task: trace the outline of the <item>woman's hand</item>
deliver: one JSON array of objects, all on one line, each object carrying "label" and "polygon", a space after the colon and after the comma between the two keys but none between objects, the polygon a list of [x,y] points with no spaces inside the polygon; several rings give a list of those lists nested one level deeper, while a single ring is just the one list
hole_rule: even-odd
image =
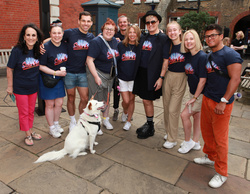
[{"label": "woman's hand", "polygon": [[95,81],[98,86],[100,86],[102,83],[102,81],[98,75],[96,78],[95,76]]},{"label": "woman's hand", "polygon": [[193,104],[196,100],[196,98],[193,98],[189,100],[186,104],[188,106],[192,104],[193,107]]},{"label": "woman's hand", "polygon": [[13,87],[12,86],[8,86],[6,90],[6,92],[10,95],[14,94],[13,93]]},{"label": "woman's hand", "polygon": [[66,71],[57,70],[56,72],[56,76],[58,76],[65,77],[67,73],[66,72]]}]

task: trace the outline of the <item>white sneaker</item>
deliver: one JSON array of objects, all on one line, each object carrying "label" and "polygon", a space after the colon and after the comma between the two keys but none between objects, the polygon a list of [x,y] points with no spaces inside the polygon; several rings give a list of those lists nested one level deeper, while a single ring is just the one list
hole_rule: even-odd
[{"label": "white sneaker", "polygon": [[103,125],[107,128],[105,129],[112,130],[113,128],[113,127],[109,121],[109,119],[107,116],[106,119],[103,119]]},{"label": "white sneaker", "polygon": [[124,126],[123,129],[127,131],[130,129],[131,125],[132,124],[128,121],[127,121]]},{"label": "white sneaker", "polygon": [[76,126],[76,122],[70,122],[69,128],[69,132],[71,132],[74,127]]},{"label": "white sneaker", "polygon": [[[200,150],[201,149],[200,142],[200,141],[196,142],[195,141],[195,146],[191,149],[196,150]],[[184,140],[180,145],[180,147],[182,147],[184,142]]]},{"label": "white sneaker", "polygon": [[103,133],[101,129],[97,132],[97,135],[101,136],[102,134],[103,136]]},{"label": "white sneaker", "polygon": [[178,149],[178,152],[183,154],[188,153],[195,145],[195,143],[191,138],[189,142],[184,141],[181,147],[181,148]]},{"label": "white sneaker", "polygon": [[208,185],[213,188],[218,188],[220,187],[226,182],[227,178],[226,176],[223,176],[217,173],[216,173],[213,178],[209,181]]},{"label": "white sneaker", "polygon": [[167,141],[163,144],[163,148],[164,147],[168,149],[170,149],[177,145],[177,142],[171,142]]},{"label": "white sneaker", "polygon": [[125,114],[123,111],[121,118],[122,122],[126,122],[127,120],[128,114]]},{"label": "white sneaker", "polygon": [[56,123],[55,128],[59,133],[63,133],[64,131],[63,127],[62,129],[61,127],[58,123],[57,125]]},{"label": "white sneaker", "polygon": [[214,165],[214,161],[210,160],[207,156],[206,154],[204,157],[198,158],[194,158],[194,162],[198,164],[203,164]]},{"label": "white sneaker", "polygon": [[164,140],[166,141],[168,136],[166,133],[164,136]]},{"label": "white sneaker", "polygon": [[51,129],[50,128],[49,134],[53,136],[54,138],[58,138],[61,137],[61,134],[57,131],[55,127]]}]

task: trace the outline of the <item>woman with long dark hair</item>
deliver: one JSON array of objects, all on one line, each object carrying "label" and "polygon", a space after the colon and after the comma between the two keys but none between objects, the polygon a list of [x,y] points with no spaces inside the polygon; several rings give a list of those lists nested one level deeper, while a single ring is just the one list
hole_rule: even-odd
[{"label": "woman with long dark hair", "polygon": [[31,23],[31,24],[24,25],[20,33],[18,43],[13,49],[7,65],[7,76],[8,86],[6,91],[10,95],[15,95],[16,103],[18,109],[20,130],[25,132],[26,135],[25,140],[25,144],[29,146],[33,145],[33,140],[40,140],[42,136],[32,131],[34,116],[34,112],[38,89],[39,67],[40,45],[43,39],[43,34],[36,25]]}]

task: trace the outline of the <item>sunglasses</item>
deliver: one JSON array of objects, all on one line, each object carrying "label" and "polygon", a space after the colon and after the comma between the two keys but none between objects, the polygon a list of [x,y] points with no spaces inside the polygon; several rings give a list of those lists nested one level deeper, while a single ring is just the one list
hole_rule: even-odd
[{"label": "sunglasses", "polygon": [[151,21],[147,21],[146,24],[147,25],[153,24],[152,25],[156,23],[158,21],[153,20]]}]

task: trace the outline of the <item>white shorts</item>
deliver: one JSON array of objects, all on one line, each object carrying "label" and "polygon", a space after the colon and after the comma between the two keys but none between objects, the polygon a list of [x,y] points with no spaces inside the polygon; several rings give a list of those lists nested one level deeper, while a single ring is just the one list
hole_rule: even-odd
[{"label": "white shorts", "polygon": [[128,92],[126,91],[132,92],[133,90],[134,81],[124,81],[120,79],[119,80],[120,92]]}]

